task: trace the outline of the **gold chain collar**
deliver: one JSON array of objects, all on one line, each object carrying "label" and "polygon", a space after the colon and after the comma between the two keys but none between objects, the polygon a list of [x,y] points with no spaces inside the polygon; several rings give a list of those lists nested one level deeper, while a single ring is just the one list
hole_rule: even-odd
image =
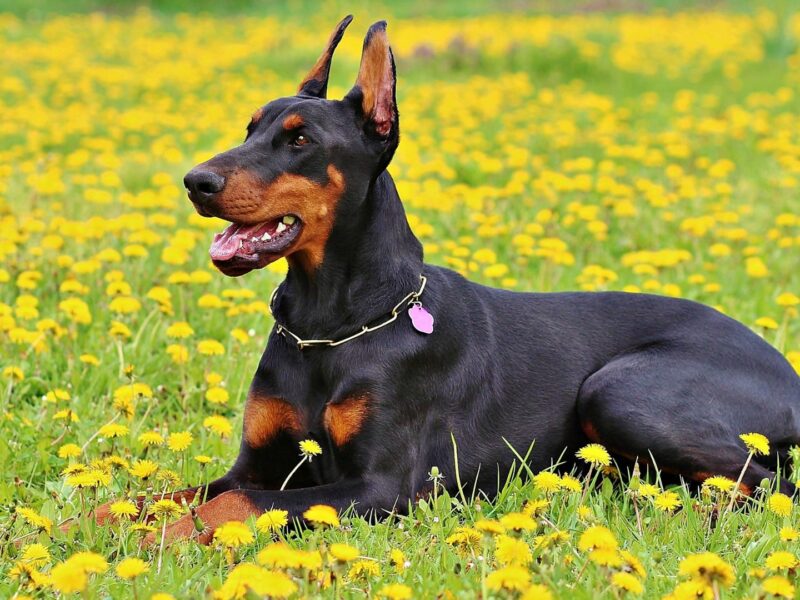
[{"label": "gold chain collar", "polygon": [[[406,306],[416,303],[423,292],[427,282],[427,278],[420,274],[420,280],[421,284],[419,289],[408,294],[392,308],[390,315],[385,321],[373,326],[364,325],[359,331],[347,337],[338,340],[322,339],[302,339],[294,333],[281,324],[276,319],[277,333],[285,337],[287,334],[296,341],[297,345],[302,351],[305,347],[318,346],[324,346],[333,347],[338,346],[393,323],[398,317],[400,310]],[[279,284],[273,291],[271,295],[269,304],[271,313],[273,309],[274,300],[280,286]]]}]

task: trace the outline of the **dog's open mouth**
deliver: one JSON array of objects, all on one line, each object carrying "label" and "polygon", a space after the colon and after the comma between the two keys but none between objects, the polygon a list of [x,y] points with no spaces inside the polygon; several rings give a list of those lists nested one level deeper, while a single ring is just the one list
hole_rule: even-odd
[{"label": "dog's open mouth", "polygon": [[240,274],[256,268],[260,268],[282,256],[287,248],[295,241],[302,227],[302,221],[294,215],[286,215],[269,221],[253,225],[246,225],[233,223],[222,232],[215,235],[209,250],[210,256],[215,265],[227,274]]}]

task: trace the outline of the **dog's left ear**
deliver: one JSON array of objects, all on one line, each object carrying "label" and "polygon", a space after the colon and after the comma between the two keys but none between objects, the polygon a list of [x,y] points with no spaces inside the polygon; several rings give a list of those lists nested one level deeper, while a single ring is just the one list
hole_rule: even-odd
[{"label": "dog's left ear", "polygon": [[366,121],[365,126],[382,138],[387,139],[397,134],[398,116],[396,101],[396,75],[394,59],[388,40],[385,21],[380,21],[371,26],[365,38],[358,77],[355,85],[346,98],[358,103]]},{"label": "dog's left ear", "polygon": [[329,77],[332,58],[335,50],[342,38],[345,30],[353,19],[353,15],[347,15],[337,26],[332,33],[325,49],[315,64],[303,80],[298,89],[298,95],[311,96],[321,98],[326,98],[328,81]]}]

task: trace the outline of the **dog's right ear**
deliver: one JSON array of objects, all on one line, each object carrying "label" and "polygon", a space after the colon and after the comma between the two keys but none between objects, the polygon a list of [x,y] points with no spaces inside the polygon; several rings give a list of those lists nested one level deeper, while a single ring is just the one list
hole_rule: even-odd
[{"label": "dog's right ear", "polygon": [[385,21],[380,21],[371,26],[365,38],[358,77],[355,85],[346,98],[357,103],[364,118],[368,130],[377,134],[381,139],[396,142],[398,129],[398,114],[396,100],[396,73],[393,55],[387,37]]},{"label": "dog's right ear", "polygon": [[345,30],[353,19],[353,15],[347,15],[337,26],[332,33],[325,49],[315,64],[299,86],[297,95],[311,96],[321,98],[326,98],[328,81],[333,54],[335,50],[342,38]]}]

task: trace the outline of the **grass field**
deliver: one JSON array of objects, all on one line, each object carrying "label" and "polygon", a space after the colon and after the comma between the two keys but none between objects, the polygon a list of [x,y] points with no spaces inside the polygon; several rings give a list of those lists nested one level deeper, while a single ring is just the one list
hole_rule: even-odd
[{"label": "grass field", "polygon": [[[342,514],[340,523],[294,533],[248,522],[245,532],[232,527],[209,548],[186,542],[166,549],[140,548],[143,522],[98,527],[85,518],[64,534],[57,525],[106,501],[208,481],[224,473],[237,454],[244,397],[272,324],[267,301],[287,266],[279,263],[240,279],[227,279],[211,267],[206,249],[223,222],[194,215],[180,182],[189,166],[241,141],[251,112],[268,100],[293,93],[339,17],[353,10],[357,17],[335,58],[330,97],[342,96],[355,80],[363,32],[372,21],[386,17],[398,61],[402,142],[391,169],[429,263],[446,265],[484,283],[516,290],[623,290],[685,297],[712,305],[759,331],[800,370],[800,17],[789,2],[712,4],[704,11],[686,12],[692,3],[624,4],[615,13],[595,4],[443,2],[430,14],[421,1],[378,10],[367,2],[271,5],[242,2],[236,15],[182,13],[183,3],[143,10],[127,3],[110,12],[80,12],[101,5],[79,1],[73,8],[10,1],[0,19],[4,63],[0,78],[0,464],[0,598],[70,596],[127,598],[274,597],[505,598],[694,597],[795,597],[800,534],[792,501],[767,489],[726,511],[733,482],[716,478],[695,495],[680,486],[663,489],[655,472],[638,479],[599,464],[580,479],[546,474],[510,480],[497,500],[471,497],[470,481],[454,499],[443,492],[376,526]],[[452,483],[454,464],[434,465]]]}]

